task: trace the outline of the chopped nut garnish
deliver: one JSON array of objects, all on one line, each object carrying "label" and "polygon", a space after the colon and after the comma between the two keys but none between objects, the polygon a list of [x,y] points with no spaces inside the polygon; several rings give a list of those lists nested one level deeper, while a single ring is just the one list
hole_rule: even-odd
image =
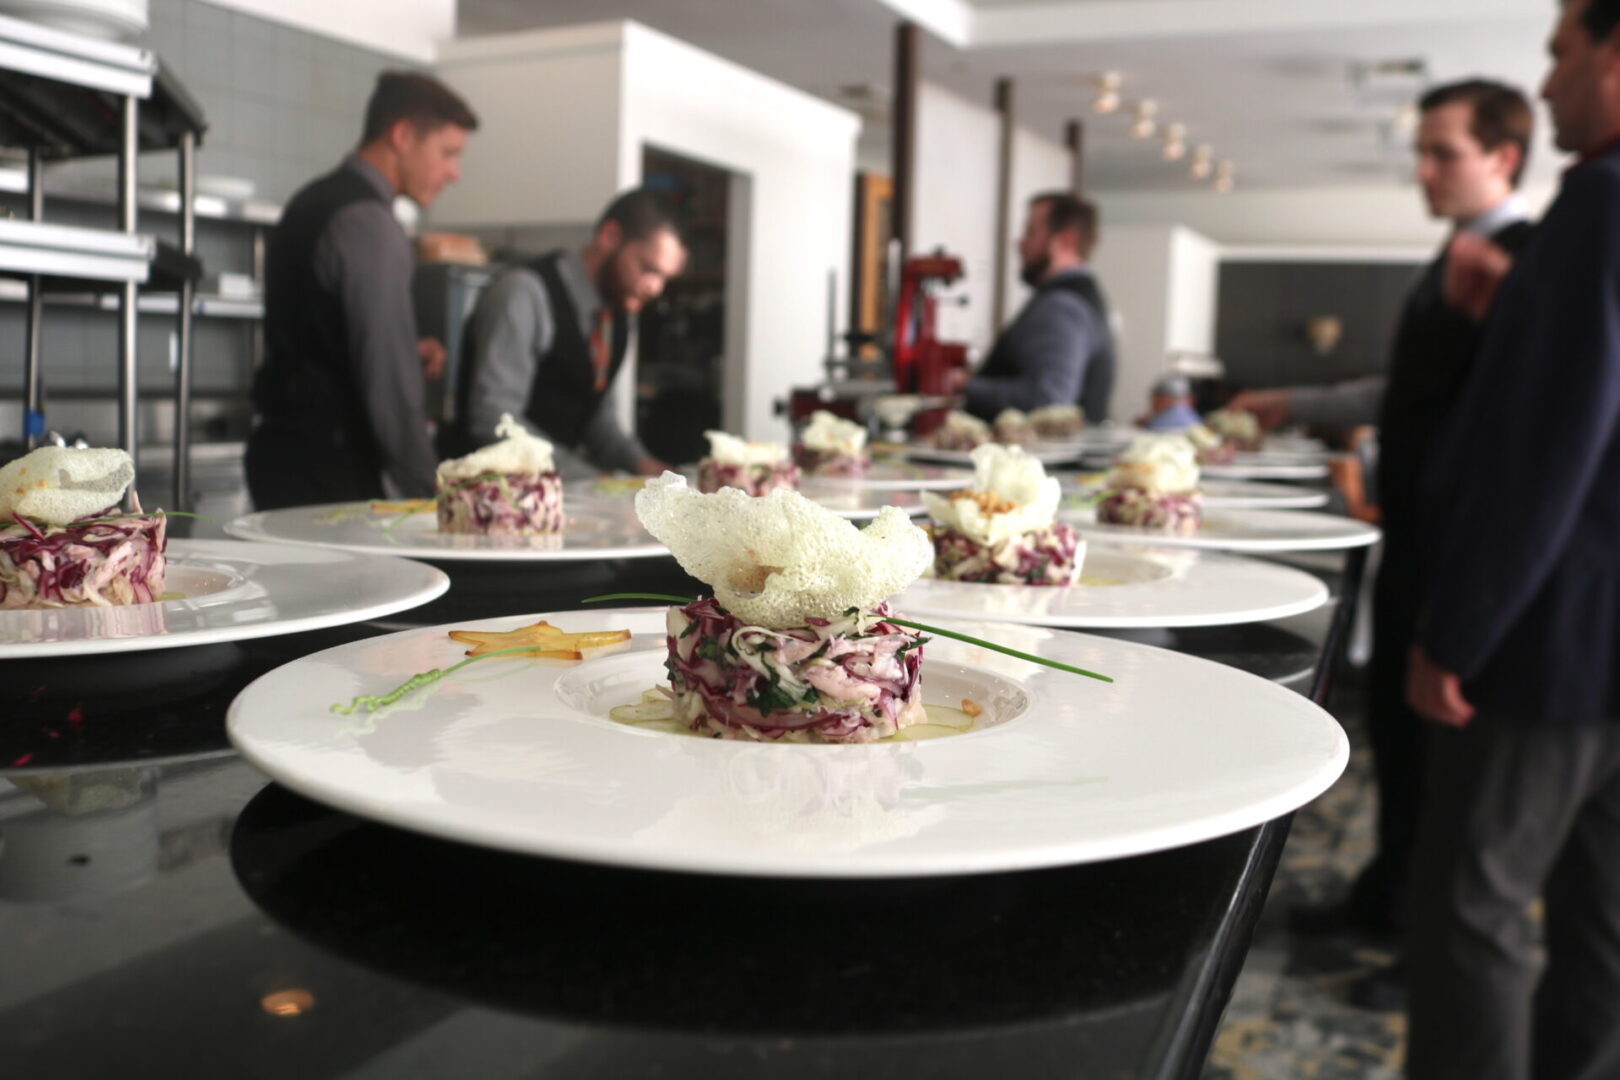
[{"label": "chopped nut garnish", "polygon": [[971,717],[976,717],[982,714],[983,708],[971,699],[964,698],[961,702],[961,711]]},{"label": "chopped nut garnish", "polygon": [[952,500],[970,499],[978,505],[981,511],[987,515],[1006,513],[1017,509],[1017,504],[999,496],[992,492],[965,489],[949,493]]}]

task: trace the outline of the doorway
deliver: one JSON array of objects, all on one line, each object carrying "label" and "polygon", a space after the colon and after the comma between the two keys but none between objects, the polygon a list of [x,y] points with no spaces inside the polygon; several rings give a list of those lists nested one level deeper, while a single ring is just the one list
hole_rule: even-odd
[{"label": "doorway", "polygon": [[721,428],[727,324],[727,294],[731,223],[730,193],[733,173],[650,145],[643,148],[642,185],[662,195],[676,215],[689,254],[684,272],[669,282],[662,296],[642,312],[637,347],[636,413],[638,433],[651,454],[669,463],[692,462],[708,454],[704,431]]}]

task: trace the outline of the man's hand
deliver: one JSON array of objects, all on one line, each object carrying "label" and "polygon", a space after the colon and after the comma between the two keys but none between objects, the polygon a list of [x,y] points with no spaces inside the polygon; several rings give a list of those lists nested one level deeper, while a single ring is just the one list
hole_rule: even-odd
[{"label": "man's hand", "polygon": [[1463,230],[1451,239],[1447,249],[1442,288],[1446,302],[1464,312],[1477,321],[1484,320],[1497,289],[1511,268],[1511,257],[1485,236]]},{"label": "man's hand", "polygon": [[417,341],[417,351],[423,365],[424,377],[431,382],[436,381],[443,377],[447,360],[447,352],[444,345],[437,338],[425,337]]},{"label": "man's hand", "polygon": [[1410,652],[1407,685],[1408,704],[1423,717],[1434,722],[1458,728],[1464,727],[1475,716],[1475,709],[1462,695],[1459,676],[1434,664],[1420,646],[1414,646]]},{"label": "man's hand", "polygon": [[1262,430],[1274,430],[1287,421],[1290,413],[1289,391],[1282,389],[1244,391],[1235,395],[1227,404],[1227,408],[1249,412],[1255,415]]},{"label": "man's hand", "polygon": [[638,475],[646,477],[657,477],[667,470],[672,471],[670,466],[660,460],[650,456],[643,456],[638,460],[636,468]]}]

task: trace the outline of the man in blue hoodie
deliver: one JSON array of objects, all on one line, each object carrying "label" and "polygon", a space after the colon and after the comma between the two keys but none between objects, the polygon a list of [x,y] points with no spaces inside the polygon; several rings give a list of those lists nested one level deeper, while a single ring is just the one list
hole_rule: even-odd
[{"label": "man in blue hoodie", "polygon": [[[1561,148],[1578,155],[1544,221],[1495,294],[1478,358],[1451,425],[1431,459],[1426,494],[1431,551],[1428,599],[1409,667],[1409,701],[1430,723],[1409,948],[1411,1007],[1409,1076],[1477,1080],[1620,1076],[1620,0],[1567,0],[1550,44],[1552,67],[1543,87]],[[1465,241],[1448,271],[1455,288],[1483,300]],[[1541,972],[1527,909],[1544,900],[1547,967]]]}]

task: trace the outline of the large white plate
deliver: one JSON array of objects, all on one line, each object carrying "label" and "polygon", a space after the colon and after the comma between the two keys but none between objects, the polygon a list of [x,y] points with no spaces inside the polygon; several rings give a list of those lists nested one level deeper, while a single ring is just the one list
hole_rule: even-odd
[{"label": "large white plate", "polygon": [[1172,535],[1137,527],[1096,523],[1094,509],[1061,510],[1058,517],[1077,526],[1086,540],[1101,543],[1150,543],[1177,547],[1257,553],[1345,549],[1375,544],[1382,535],[1377,527],[1348,517],[1309,511],[1253,509],[1212,510],[1205,513],[1199,531],[1191,535]]},{"label": "large white plate", "polygon": [[841,485],[872,489],[909,490],[937,490],[963,488],[972,485],[973,470],[956,467],[905,462],[873,461],[864,474],[848,477],[803,477],[803,485]]},{"label": "large white plate", "polygon": [[[1230,480],[1201,480],[1199,485],[1205,509],[1311,509],[1325,506],[1330,498],[1326,491],[1293,485]],[[1084,498],[1093,498],[1100,495],[1105,485],[1106,472],[1080,475],[1067,493]]]},{"label": "large white plate", "polygon": [[1147,646],[1039,628],[990,623],[952,623],[952,628],[1111,675],[1109,685],[942,638],[927,645],[925,700],[953,704],[967,696],[984,705],[989,727],[932,741],[843,746],[768,745],[654,733],[616,724],[606,714],[664,679],[663,610],[538,614],[467,625],[499,631],[544,618],[570,631],[629,627],[637,634],[628,651],[579,662],[493,660],[471,666],[372,716],[343,717],[328,710],[359,693],[383,693],[414,673],[458,660],[462,650],[438,628],[369,639],[314,654],[262,676],[238,697],[227,716],[230,738],[254,765],[301,794],[371,819],[466,843],[607,864],[755,876],[814,877],[924,876],[1014,870],[1117,858],[1199,842],[1277,818],[1314,798],[1339,776],[1348,757],[1345,735],[1335,719],[1293,691],[1235,669]]},{"label": "large white plate", "polygon": [[[1056,465],[1074,462],[1082,456],[1082,447],[1076,443],[1057,445],[1037,443],[1024,445],[1024,449],[1027,454],[1047,465]],[[920,462],[933,462],[972,467],[971,451],[938,449],[919,444],[907,448],[906,455],[910,460]]]},{"label": "large white plate", "polygon": [[166,592],[177,598],[150,603],[111,607],[0,611],[0,660],[150,650],[239,641],[348,624],[408,610],[435,599],[450,587],[443,571],[412,561],[231,541],[174,539],[169,542]]},{"label": "large white plate", "polygon": [[[1199,466],[1202,476],[1211,478],[1245,480],[1315,480],[1327,477],[1329,470],[1322,454],[1238,452],[1233,462],[1222,464],[1206,464]],[[1112,464],[1114,454],[1110,452],[1087,449],[1081,456],[1083,465],[1088,468],[1103,469]]]},{"label": "large white plate", "polygon": [[1322,454],[1269,453],[1264,451],[1251,453],[1239,452],[1231,463],[1200,465],[1202,475],[1213,478],[1234,479],[1310,480],[1325,478],[1329,471]]},{"label": "large white plate", "polygon": [[1034,625],[1072,628],[1121,629],[1228,625],[1286,617],[1314,610],[1329,600],[1329,591],[1320,579],[1304,571],[1251,560],[1176,548],[1089,546],[1083,565],[1081,584],[1065,588],[918,580],[894,602],[898,611],[947,618],[983,618]]},{"label": "large white plate", "polygon": [[565,529],[561,534],[528,536],[476,536],[439,533],[433,512],[408,515],[373,513],[367,503],[322,505],[257,512],[235,519],[224,527],[228,534],[245,539],[432,560],[529,561],[558,561],[654,557],[668,554],[669,550],[644,531],[634,514],[633,499],[599,499],[572,509],[565,496]]},{"label": "large white plate", "polygon": [[801,493],[814,502],[852,521],[863,521],[875,518],[885,506],[896,505],[912,517],[925,513],[925,506],[918,492],[867,488],[853,488],[843,485],[831,485],[824,481],[806,479],[801,484]]}]

